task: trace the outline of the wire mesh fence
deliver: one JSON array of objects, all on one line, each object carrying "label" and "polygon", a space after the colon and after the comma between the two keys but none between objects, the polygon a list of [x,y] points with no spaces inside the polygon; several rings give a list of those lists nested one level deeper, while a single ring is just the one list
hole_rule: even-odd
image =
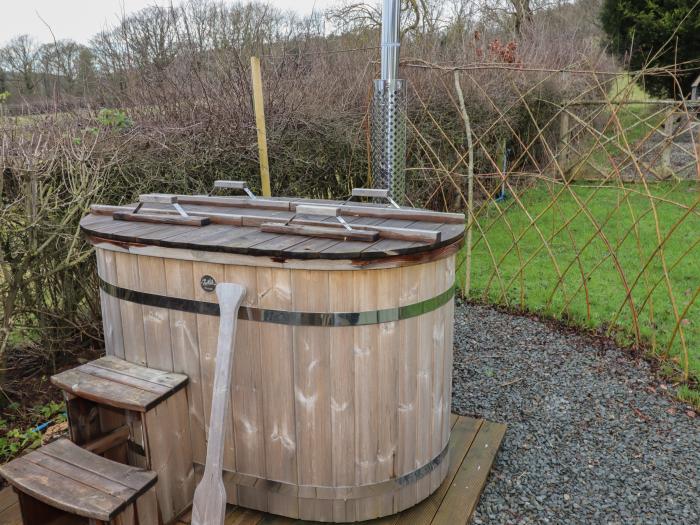
[{"label": "wire mesh fence", "polygon": [[[635,347],[645,349],[662,358],[667,372],[692,383],[700,376],[700,208],[700,127],[697,102],[648,99],[632,74],[612,75],[581,71],[586,87],[575,98],[554,104],[540,96],[532,96],[533,85],[522,86],[504,74],[502,85],[505,94],[498,103],[482,92],[479,104],[490,106],[496,118],[476,125],[459,99],[461,87],[475,84],[470,71],[454,69],[435,73],[454,77],[454,84],[443,83],[456,113],[464,113],[464,139],[457,140],[424,105],[433,133],[412,124],[414,147],[422,151],[421,164],[410,166],[411,186],[430,190],[424,201],[440,196],[448,206],[456,200],[468,210],[473,242],[468,240],[460,273],[465,293],[470,298],[526,310],[606,332]],[[437,152],[428,137],[440,136],[448,147]],[[544,83],[553,77],[572,73],[547,71],[540,79]],[[420,107],[420,94],[413,93]]]}]

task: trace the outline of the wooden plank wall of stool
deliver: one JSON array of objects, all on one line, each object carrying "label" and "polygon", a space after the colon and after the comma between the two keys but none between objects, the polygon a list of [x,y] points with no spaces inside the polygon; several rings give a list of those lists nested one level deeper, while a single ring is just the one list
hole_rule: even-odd
[{"label": "wooden plank wall of stool", "polygon": [[155,471],[159,479],[155,489],[157,496],[157,511],[165,523],[176,517],[190,503],[194,489],[193,462],[186,390],[187,376],[144,367],[108,356],[61,373],[51,378],[52,382],[64,391],[67,403],[68,415],[72,442],[118,462]]}]

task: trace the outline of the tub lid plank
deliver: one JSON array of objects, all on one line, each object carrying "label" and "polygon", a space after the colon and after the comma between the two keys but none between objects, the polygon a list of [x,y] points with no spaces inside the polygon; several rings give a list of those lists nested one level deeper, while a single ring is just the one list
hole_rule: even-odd
[{"label": "tub lid plank", "polygon": [[[81,221],[82,230],[97,242],[102,239],[134,244],[292,259],[378,259],[400,255],[409,255],[441,248],[462,241],[465,225],[461,215],[410,208],[399,209],[382,206],[326,200],[298,199],[266,199],[266,202],[280,202],[280,209],[268,206],[258,209],[249,201],[239,198],[220,198],[194,197],[190,202],[185,196],[178,196],[182,208],[192,217],[209,218],[210,224],[198,227],[181,224],[153,224],[137,222],[125,225],[124,221],[114,220],[110,214],[135,208],[135,204],[121,207],[97,206]],[[339,217],[351,226],[362,226],[358,231],[367,232],[379,231],[379,239],[371,240],[372,235],[364,235],[368,240],[342,240],[304,235],[304,231],[323,231],[327,224],[331,229],[343,227],[338,217],[318,215],[298,215],[294,212],[297,204],[312,204],[317,206],[340,207]],[[166,203],[145,203],[140,212],[154,216],[172,213],[171,206]],[[285,224],[288,220],[290,224],[304,225],[310,228],[287,228],[283,233],[260,231],[263,223]],[[391,238],[401,231],[406,233],[399,238]],[[427,232],[438,232],[431,236]],[[381,226],[388,228],[381,232]]]}]

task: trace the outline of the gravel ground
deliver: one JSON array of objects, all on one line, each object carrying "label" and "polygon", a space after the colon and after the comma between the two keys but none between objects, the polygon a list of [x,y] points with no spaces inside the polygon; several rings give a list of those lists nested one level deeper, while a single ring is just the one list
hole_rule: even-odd
[{"label": "gravel ground", "polygon": [[576,335],[534,319],[507,314],[486,306],[468,305],[457,307],[456,316],[453,410],[508,424],[508,430],[471,523],[558,523],[613,524],[641,523],[700,524],[700,418],[687,406],[672,399],[663,384],[658,381],[647,363],[636,360],[610,343]]}]

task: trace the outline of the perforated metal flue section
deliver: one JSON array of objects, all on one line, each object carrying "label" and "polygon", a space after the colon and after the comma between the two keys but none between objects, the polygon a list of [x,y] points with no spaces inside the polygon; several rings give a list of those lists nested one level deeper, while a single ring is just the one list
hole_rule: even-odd
[{"label": "perforated metal flue section", "polygon": [[396,79],[394,80],[375,80],[372,108],[371,135],[373,187],[378,188],[388,188],[391,196],[399,203],[403,203],[405,194],[406,133],[406,116],[407,100],[404,80]]}]

